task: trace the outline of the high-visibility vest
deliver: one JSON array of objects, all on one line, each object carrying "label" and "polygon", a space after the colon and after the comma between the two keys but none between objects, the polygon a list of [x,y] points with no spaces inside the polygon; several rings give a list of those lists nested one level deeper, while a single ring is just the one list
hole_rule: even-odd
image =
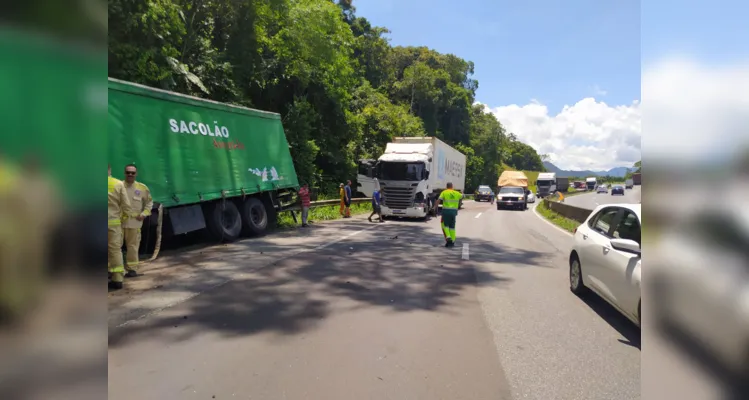
[{"label": "high-visibility vest", "polygon": [[121,224],[121,216],[124,210],[130,209],[130,202],[125,189],[123,182],[110,176],[108,178],[108,226],[117,226]]},{"label": "high-visibility vest", "polygon": [[463,197],[462,193],[451,189],[446,190],[442,191],[439,197],[442,201],[443,208],[448,209],[458,209],[459,207],[460,201]]}]

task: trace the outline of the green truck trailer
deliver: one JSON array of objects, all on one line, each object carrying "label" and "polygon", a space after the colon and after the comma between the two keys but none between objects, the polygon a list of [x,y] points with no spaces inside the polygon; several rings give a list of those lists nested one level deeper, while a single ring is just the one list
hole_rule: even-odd
[{"label": "green truck trailer", "polygon": [[[156,208],[161,204],[163,212],[163,228],[166,235],[176,235],[206,229],[215,240],[232,241],[243,235],[260,235],[276,222],[277,213],[299,185],[292,158],[279,114],[220,103],[148,87],[110,78],[108,86],[108,120],[109,158],[114,176],[122,180],[125,166],[134,162],[138,169],[138,180],[150,188]],[[151,218],[151,225],[155,224],[156,218]]]}]

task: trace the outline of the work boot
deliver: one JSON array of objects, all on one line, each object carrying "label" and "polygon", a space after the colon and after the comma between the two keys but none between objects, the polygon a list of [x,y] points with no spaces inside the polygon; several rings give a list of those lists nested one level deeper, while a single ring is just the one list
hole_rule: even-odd
[{"label": "work boot", "polygon": [[108,284],[108,288],[112,290],[119,290],[123,289],[124,285],[123,282],[117,282],[109,281]]},{"label": "work boot", "polygon": [[446,248],[451,247],[452,247],[452,243],[453,244],[451,240],[449,239],[447,239],[445,246]]},{"label": "work boot", "polygon": [[125,275],[126,278],[133,278],[139,276],[139,275],[136,271],[132,270],[129,270]]}]

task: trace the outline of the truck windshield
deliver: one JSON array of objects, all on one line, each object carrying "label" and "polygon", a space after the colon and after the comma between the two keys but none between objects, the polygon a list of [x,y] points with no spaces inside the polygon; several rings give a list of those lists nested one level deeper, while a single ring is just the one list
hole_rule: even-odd
[{"label": "truck windshield", "polygon": [[524,194],[524,189],[520,187],[504,187],[499,190],[500,195],[501,194],[507,194],[511,193],[516,194]]},{"label": "truck windshield", "polygon": [[554,182],[555,181],[547,180],[538,180],[537,182],[537,186],[551,186]]},{"label": "truck windshield", "polygon": [[381,162],[379,168],[378,178],[381,180],[408,181],[417,181],[421,180],[425,169],[424,163],[420,162]]}]

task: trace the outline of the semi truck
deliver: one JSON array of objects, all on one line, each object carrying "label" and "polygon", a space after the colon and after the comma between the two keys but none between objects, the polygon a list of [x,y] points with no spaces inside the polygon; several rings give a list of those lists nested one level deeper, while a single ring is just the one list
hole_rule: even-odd
[{"label": "semi truck", "polygon": [[595,177],[590,177],[586,178],[586,186],[587,190],[595,190],[597,185],[597,178]]},{"label": "semi truck", "polygon": [[[108,85],[108,120],[109,160],[114,176],[120,178],[125,166],[132,163],[138,168],[138,180],[149,187],[157,210],[161,207],[163,228],[166,235],[178,235],[205,229],[217,241],[234,241],[242,235],[260,235],[273,226],[284,201],[288,201],[299,186],[289,147],[279,114],[211,101],[110,78]],[[156,224],[156,218],[151,218],[151,224]]]},{"label": "semi truck", "polygon": [[569,189],[569,178],[567,177],[557,177],[556,180],[556,185],[557,189],[556,190],[561,192],[563,193],[567,193]]},{"label": "semi truck", "polygon": [[543,172],[538,174],[536,185],[537,189],[536,196],[540,198],[546,197],[554,193],[558,190],[558,186],[557,182],[556,173],[550,172]]},{"label": "semi truck", "polygon": [[411,218],[425,218],[429,215],[436,215],[438,208],[438,198],[448,182],[453,183],[453,189],[463,193],[465,186],[466,156],[457,150],[435,137],[394,137],[392,142],[387,144],[384,152],[377,160],[367,159],[360,160],[357,178],[358,190],[367,197],[372,197],[376,178],[380,186],[383,199],[381,206],[382,215]]}]

